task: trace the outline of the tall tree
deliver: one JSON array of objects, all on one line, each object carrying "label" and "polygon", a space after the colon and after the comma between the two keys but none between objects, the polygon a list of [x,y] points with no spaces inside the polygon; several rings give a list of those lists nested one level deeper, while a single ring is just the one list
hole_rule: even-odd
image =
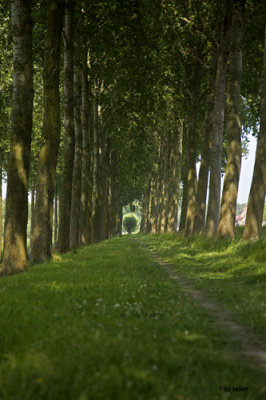
[{"label": "tall tree", "polygon": [[231,39],[229,58],[228,79],[226,103],[226,122],[227,144],[227,160],[223,190],[220,218],[218,229],[218,236],[223,237],[228,236],[233,238],[234,234],[236,212],[237,198],[241,161],[242,152],[241,145],[241,124],[239,114],[240,91],[242,70],[242,46],[245,0],[233,0],[233,12],[232,25],[230,33]]},{"label": "tall tree", "polygon": [[251,188],[249,196],[246,220],[243,236],[244,240],[251,240],[258,239],[261,233],[261,232],[266,191],[266,30],[265,28],[264,48],[262,72],[261,78],[260,93],[261,97],[260,104],[260,129],[258,138],[255,163]]},{"label": "tall tree", "polygon": [[74,156],[75,144],[74,117],[74,57],[74,4],[73,0],[66,0],[65,13],[64,42],[64,126],[65,136],[64,159],[59,207],[59,221],[58,244],[58,250],[61,252],[66,252],[69,248],[69,243],[71,206],[72,180]]},{"label": "tall tree", "polygon": [[38,263],[47,260],[52,256],[53,209],[57,157],[60,139],[60,131],[61,127],[60,118],[60,105],[59,86],[60,64],[60,48],[64,8],[64,0],[50,0],[49,3],[47,17],[47,28],[45,40],[44,69],[43,75],[44,85],[44,114],[43,133],[44,143],[40,151],[39,158],[39,162],[36,186],[36,199],[34,229],[32,243],[32,247],[31,262]]},{"label": "tall tree", "polygon": [[221,180],[222,152],[222,143],[224,124],[225,93],[227,64],[228,42],[228,35],[230,23],[230,9],[232,0],[226,0],[222,3],[224,6],[224,12],[221,30],[220,42],[218,48],[219,53],[218,58],[216,74],[214,97],[214,106],[212,130],[210,137],[210,154],[209,158],[210,164],[210,172],[209,195],[207,218],[205,231],[208,236],[216,235],[218,226],[220,210]]},{"label": "tall tree", "polygon": [[191,99],[188,119],[187,146],[188,146],[187,153],[187,166],[188,170],[187,185],[187,194],[188,198],[186,218],[185,231],[185,235],[192,234],[193,230],[195,214],[197,183],[196,165],[197,149],[198,130],[197,126],[198,122],[199,102],[200,88],[200,77],[201,75],[200,70],[200,66],[198,62],[194,62],[191,67],[192,73],[192,78]]},{"label": "tall tree", "polygon": [[28,181],[30,162],[30,156],[32,125],[33,99],[33,74],[32,51],[32,26],[30,2],[27,0],[12,0],[11,5],[13,43],[13,94],[12,117],[12,127],[10,151],[8,166],[8,180],[6,204],[5,230],[4,239],[4,253],[2,269],[2,274],[12,274],[24,271],[26,267],[27,255],[26,245],[27,235],[28,203]]},{"label": "tall tree", "polygon": [[208,94],[206,104],[205,114],[204,129],[203,141],[201,155],[201,159],[197,189],[196,201],[195,210],[195,216],[193,230],[193,234],[200,234],[204,232],[205,228],[205,222],[206,206],[207,194],[209,175],[209,136],[212,132],[213,116],[214,101],[215,79],[215,72],[217,65],[217,58],[216,60],[217,52],[215,48],[212,55],[210,73],[208,76]]},{"label": "tall tree", "polygon": [[72,190],[71,210],[70,233],[70,248],[78,247],[79,243],[79,230],[80,208],[81,184],[81,173],[82,151],[82,135],[81,112],[82,106],[81,91],[81,87],[82,83],[81,78],[82,70],[80,66],[75,66],[74,81],[74,97],[75,101],[74,110],[75,138],[75,155],[74,160]]},{"label": "tall tree", "polygon": [[82,116],[81,120],[82,126],[82,151],[81,174],[81,202],[80,206],[79,235],[80,244],[83,245],[90,243],[91,239],[91,190],[92,186],[91,177],[91,164],[92,166],[91,157],[91,102],[89,98],[88,70],[87,61],[87,53],[86,55],[86,59],[82,67]]},{"label": "tall tree", "polygon": [[99,108],[99,104],[100,84],[99,80],[94,79],[93,95],[93,107],[92,105],[93,111],[93,170],[92,168],[93,176],[92,203],[92,229],[91,234],[92,242],[97,242],[99,239],[99,197],[100,193],[99,178],[99,113],[98,115]]}]

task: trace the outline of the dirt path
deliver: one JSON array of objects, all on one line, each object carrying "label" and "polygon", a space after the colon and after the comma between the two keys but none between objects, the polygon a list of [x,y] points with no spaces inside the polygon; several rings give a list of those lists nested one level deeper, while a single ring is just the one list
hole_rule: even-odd
[{"label": "dirt path", "polygon": [[142,243],[142,244],[151,254],[153,259],[169,274],[171,278],[177,281],[184,291],[186,293],[190,295],[200,306],[206,310],[211,318],[211,322],[212,324],[228,331],[236,344],[236,351],[240,357],[247,357],[256,368],[266,373],[266,346],[261,340],[256,337],[255,333],[245,326],[244,326],[237,322],[231,313],[224,309],[221,305],[217,304],[214,300],[209,298],[207,294],[193,287],[193,286],[186,278],[182,277],[168,264],[162,259],[152,250],[149,247]]}]

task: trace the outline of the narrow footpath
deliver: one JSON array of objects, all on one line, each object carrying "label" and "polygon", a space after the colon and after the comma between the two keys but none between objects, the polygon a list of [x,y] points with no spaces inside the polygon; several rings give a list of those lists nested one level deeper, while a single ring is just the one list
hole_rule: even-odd
[{"label": "narrow footpath", "polygon": [[232,314],[215,301],[209,297],[206,293],[193,287],[183,275],[181,277],[173,267],[168,263],[167,263],[145,244],[141,243],[144,248],[150,253],[152,257],[158,264],[162,268],[168,273],[171,278],[175,280],[184,291],[184,292],[188,294],[203,308],[209,313],[212,325],[217,326],[228,331],[233,340],[236,344],[235,350],[239,357],[245,357],[258,369],[266,373],[266,345],[258,338],[254,332],[236,321]]}]

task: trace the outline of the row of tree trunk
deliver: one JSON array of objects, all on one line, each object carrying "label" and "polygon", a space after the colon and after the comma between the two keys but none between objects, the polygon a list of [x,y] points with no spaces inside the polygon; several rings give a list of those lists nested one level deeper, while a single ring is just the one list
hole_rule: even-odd
[{"label": "row of tree trunk", "polygon": [[[122,215],[122,208],[118,176],[116,151],[111,150],[111,142],[106,140],[103,125],[100,101],[102,81],[88,75],[87,49],[84,53],[83,62],[74,59],[74,10],[72,1],[55,0],[50,2],[47,17],[45,44],[43,80],[44,111],[43,122],[43,143],[39,155],[39,163],[36,181],[32,189],[31,212],[30,258],[32,263],[39,263],[51,258],[53,249],[53,238],[56,247],[61,253],[82,245],[98,241],[121,233]],[[28,200],[33,101],[32,29],[30,2],[26,0],[13,0],[12,5],[12,16],[14,65],[12,135],[8,168],[8,174],[2,274],[12,274],[25,271],[27,259],[27,240]],[[64,128],[65,136],[63,169],[59,197],[59,228],[58,225],[58,192],[56,182],[56,172],[61,130],[60,105],[60,59],[62,31],[64,39]]]},{"label": "row of tree trunk", "polygon": [[[205,134],[201,154],[201,161],[198,182],[196,174],[197,107],[196,103],[190,103],[190,115],[187,121],[185,151],[182,156],[185,161],[183,172],[183,196],[179,230],[187,235],[204,233],[208,236],[233,237],[235,228],[237,197],[242,154],[241,143],[241,125],[239,115],[239,108],[242,65],[242,45],[245,1],[237,0],[226,2],[219,43],[214,51],[213,61],[216,65],[216,74],[210,83],[206,108],[205,127]],[[147,195],[144,201],[144,211],[141,227],[142,232],[176,232],[178,223],[177,218],[177,206],[174,206],[174,221],[170,227],[168,223],[169,213],[173,206],[171,191],[175,189],[175,195],[178,199],[180,180],[180,171],[177,175],[176,188],[169,184],[172,167],[169,162],[169,147],[179,160],[179,171],[181,156],[181,140],[176,144],[170,144],[171,135],[168,135],[160,152],[160,156],[149,185]],[[252,185],[249,197],[246,221],[243,237],[247,239],[258,239],[261,231],[266,190],[266,113],[265,109],[266,101],[266,43],[264,49],[261,83],[260,127]],[[224,123],[224,114],[227,139],[227,159],[223,191],[221,201],[221,178]],[[208,210],[206,211],[208,179],[209,186]],[[228,15],[232,15],[231,23]],[[193,85],[194,91],[198,88]]]}]

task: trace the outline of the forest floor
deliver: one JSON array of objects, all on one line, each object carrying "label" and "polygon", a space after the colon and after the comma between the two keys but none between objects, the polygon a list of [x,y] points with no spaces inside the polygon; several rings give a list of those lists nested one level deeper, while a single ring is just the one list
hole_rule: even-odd
[{"label": "forest floor", "polygon": [[237,237],[234,241],[197,238],[185,238],[180,235],[133,235],[125,236],[80,249],[62,256],[55,256],[52,262],[30,267],[28,273],[0,278],[0,400],[7,400],[75,400],[105,399],[126,400],[160,400],[265,399],[266,395],[264,352],[266,345],[266,254],[265,237],[255,243],[244,243]]}]

